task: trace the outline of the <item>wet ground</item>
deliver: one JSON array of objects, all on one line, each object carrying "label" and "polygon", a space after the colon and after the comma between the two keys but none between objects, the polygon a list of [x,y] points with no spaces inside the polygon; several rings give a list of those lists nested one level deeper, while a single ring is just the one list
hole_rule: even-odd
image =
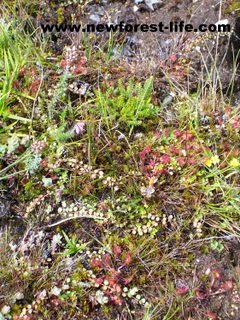
[{"label": "wet ground", "polygon": [[[200,43],[195,40],[200,36],[193,33],[172,33],[131,32],[124,34],[117,34],[120,45],[115,45],[112,51],[111,60],[120,60],[124,70],[131,70],[131,75],[145,78],[153,74],[156,79],[155,86],[156,98],[162,101],[170,93],[169,81],[165,74],[169,74],[172,81],[181,85],[183,91],[193,91],[197,89],[202,73],[208,71],[203,69],[202,61],[207,61],[207,68],[211,68],[212,61],[209,57],[216,48],[216,40],[208,39]],[[40,24],[79,23],[119,23],[123,21],[127,24],[153,24],[185,21],[185,24],[190,23],[197,27],[202,23],[210,24],[226,18],[233,27],[236,23],[237,11],[230,10],[229,1],[222,1],[222,8],[219,0],[193,1],[189,0],[163,1],[154,2],[114,1],[103,0],[105,1],[89,1],[83,5],[75,4],[59,6],[58,1],[45,1],[28,8],[33,23],[37,28]],[[221,278],[211,288],[212,292],[210,296],[205,296],[205,288],[198,292],[196,300],[191,303],[184,319],[189,318],[192,314],[195,320],[203,319],[203,313],[199,312],[201,308],[205,311],[210,306],[213,313],[222,314],[222,319],[239,319],[238,307],[240,303],[237,290],[235,294],[229,293],[227,286],[232,284],[225,282],[233,280],[238,283],[239,267],[239,243],[237,239],[228,239],[225,252],[215,255],[211,254],[207,255],[199,253],[199,257],[193,262],[195,272],[194,279],[186,280],[200,282],[206,275],[206,265],[221,271]],[[17,186],[12,186],[9,180],[3,187],[4,191],[0,201],[0,228],[5,229],[7,226],[15,237],[20,239],[27,227],[27,221],[22,214],[26,205],[18,197]],[[228,92],[232,81],[233,68],[232,55],[237,53],[239,44],[238,39],[225,36],[219,41],[216,55],[218,60],[217,67],[219,71],[218,82],[219,89]],[[82,36],[72,33],[54,33],[44,35],[49,38],[49,47],[52,51],[52,57],[59,58],[62,54],[65,47],[75,44],[79,44],[83,41]],[[85,36],[95,42],[96,48],[110,39],[108,33],[97,33],[93,35],[87,34]],[[123,309],[113,312],[110,318],[102,314],[95,308],[88,319],[119,319]],[[235,77],[235,92],[239,91],[240,79],[238,70]],[[196,41],[197,47],[204,45],[206,49],[200,54],[193,45]],[[220,288],[225,291],[224,295],[216,291]],[[90,86],[95,80],[87,78]],[[213,319],[209,313],[208,319]],[[210,284],[206,282],[206,286]]]},{"label": "wet ground", "polygon": [[[216,43],[216,39],[209,39],[199,42],[199,33],[175,32],[143,32],[139,31],[116,34],[119,43],[112,49],[111,60],[120,59],[122,65],[130,74],[145,78],[153,74],[156,78],[155,85],[158,98],[163,101],[170,91],[169,80],[181,85],[182,90],[196,90],[203,72],[211,72],[203,68],[203,64],[211,69],[212,57],[217,58],[217,64],[219,89],[229,93],[233,77],[233,61],[232,57],[236,55],[240,47],[240,42],[238,36],[224,36]],[[170,1],[120,1],[85,1],[82,5],[62,3],[59,7],[58,1],[48,1],[26,6],[34,26],[39,28],[41,24],[89,24],[110,23],[117,24],[122,21],[126,24],[157,24],[161,22],[166,26],[171,22],[178,23],[183,20],[185,24],[190,23],[196,28],[202,23],[209,24],[214,24],[220,20],[228,23],[239,32],[239,20],[237,20],[237,11],[231,10],[234,6],[234,2],[213,0],[203,1],[180,0]],[[54,32],[43,35],[49,38],[49,46],[56,58],[62,54],[66,46],[80,44],[83,40],[81,35],[68,32]],[[7,191],[7,197],[3,196],[0,203],[0,219],[13,218],[14,214],[18,217],[15,194]],[[99,46],[109,39],[109,33],[84,34],[91,41],[95,41],[95,47]],[[239,99],[240,73],[239,68],[236,72],[234,89],[236,103]],[[28,21],[26,25],[26,30],[32,31]],[[13,197],[15,205],[12,204],[11,197]],[[200,46],[204,49],[199,53]],[[205,35],[200,34],[200,39]],[[168,78],[165,77],[168,72]],[[15,209],[11,209],[12,205]]]}]

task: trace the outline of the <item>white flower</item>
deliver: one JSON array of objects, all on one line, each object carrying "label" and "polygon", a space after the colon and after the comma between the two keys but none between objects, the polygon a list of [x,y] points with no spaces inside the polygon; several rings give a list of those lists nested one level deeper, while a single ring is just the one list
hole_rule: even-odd
[{"label": "white flower", "polygon": [[211,156],[211,160],[213,164],[218,164],[220,161],[219,157],[217,156],[219,155],[216,155],[212,157]]},{"label": "white flower", "polygon": [[147,187],[143,186],[141,187],[141,191],[142,195],[146,197],[147,198],[151,198],[153,194],[155,191],[155,189],[152,184],[148,185]]},{"label": "white flower", "polygon": [[233,158],[230,162],[230,166],[235,167],[236,167],[240,166],[240,163],[238,159],[237,158]]}]

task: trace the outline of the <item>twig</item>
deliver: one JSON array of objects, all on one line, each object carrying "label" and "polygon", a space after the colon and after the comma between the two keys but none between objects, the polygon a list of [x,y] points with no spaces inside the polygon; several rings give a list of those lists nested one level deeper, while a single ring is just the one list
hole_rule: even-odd
[{"label": "twig", "polygon": [[95,216],[89,215],[83,215],[81,216],[77,216],[66,218],[57,222],[46,226],[45,228],[50,228],[61,224],[74,219],[83,218],[92,218],[98,220],[105,220],[106,222],[107,218]]}]

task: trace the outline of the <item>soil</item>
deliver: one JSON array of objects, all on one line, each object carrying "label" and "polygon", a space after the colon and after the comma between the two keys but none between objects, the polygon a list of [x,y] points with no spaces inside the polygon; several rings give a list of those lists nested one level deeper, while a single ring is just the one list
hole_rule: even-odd
[{"label": "soil", "polygon": [[[159,78],[159,86],[164,86],[165,80],[161,70],[169,71],[173,81],[178,80],[175,70],[179,64],[183,66],[185,61],[191,60],[191,67],[188,74],[185,74],[185,78],[179,80],[185,89],[196,90],[204,68],[205,74],[210,71],[213,60],[212,56],[217,57],[217,68],[221,84],[221,90],[226,92],[232,82],[233,62],[233,54],[235,54],[240,46],[239,39],[233,35],[229,42],[229,37],[224,37],[220,40],[216,50],[216,40],[212,39],[201,44],[205,46],[200,55],[193,46],[190,50],[186,50],[186,45],[190,40],[194,43],[199,35],[199,33],[189,32],[176,33],[164,32],[130,32],[118,35],[120,43],[124,38],[123,47],[114,47],[112,59],[118,59],[121,55],[121,60],[126,62],[125,68],[130,63],[133,69],[133,73],[146,76],[146,64],[151,67],[150,73],[155,72],[155,77]],[[159,24],[160,21],[165,25],[169,25],[170,22],[177,23],[184,21],[185,25],[191,23],[196,29],[201,23],[210,24],[214,24],[221,20],[227,19],[229,24],[234,27],[236,23],[237,12],[229,12],[229,8],[228,1],[223,1],[221,8],[219,0],[201,1],[180,1],[182,0],[168,1],[164,0],[152,5],[156,9],[153,11],[146,5],[144,1],[137,5],[133,1],[106,1],[88,1],[82,9],[78,10],[76,6],[67,6],[60,12],[64,13],[59,17],[58,5],[49,4],[49,7],[43,8],[42,13],[34,20],[34,24],[38,26],[45,23],[59,23],[60,19],[62,24],[73,23],[71,16],[75,15],[74,23],[79,24],[80,22],[84,25],[88,24],[107,23],[111,23],[116,24],[122,21],[126,24]],[[65,46],[82,42],[82,38],[73,33],[68,34],[60,32],[51,34],[53,51],[57,54],[61,54]],[[107,40],[110,35],[105,32],[96,34],[96,45]],[[235,91],[239,92],[239,73],[237,73],[235,80]],[[180,61],[172,62],[173,57],[181,57]],[[204,33],[200,33],[200,37],[204,37]],[[85,34],[86,37],[91,37],[90,34]],[[207,62],[204,67],[202,61]],[[175,62],[175,68],[172,67]]]}]

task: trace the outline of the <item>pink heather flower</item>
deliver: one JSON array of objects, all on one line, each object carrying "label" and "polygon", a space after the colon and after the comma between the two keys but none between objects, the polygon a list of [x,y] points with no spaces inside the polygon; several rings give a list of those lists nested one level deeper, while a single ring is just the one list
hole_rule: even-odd
[{"label": "pink heather flower", "polygon": [[85,123],[83,122],[79,122],[74,125],[74,130],[76,133],[78,135],[84,132],[85,128]]}]

